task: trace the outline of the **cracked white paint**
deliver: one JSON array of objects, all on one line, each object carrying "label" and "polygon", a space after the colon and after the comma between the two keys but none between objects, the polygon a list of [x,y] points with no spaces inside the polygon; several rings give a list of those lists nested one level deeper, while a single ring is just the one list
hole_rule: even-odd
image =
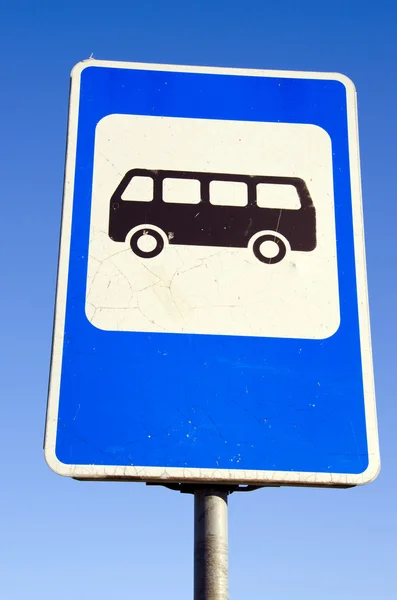
[{"label": "cracked white paint", "polygon": [[[277,123],[242,122],[121,115],[109,115],[97,125],[96,136],[86,303],[86,314],[92,325],[105,330],[219,334],[322,339],[334,334],[340,324],[335,233],[331,143],[328,134],[318,126]],[[317,248],[311,252],[289,252],[281,263],[270,265],[259,262],[249,248],[240,249],[166,244],[160,255],[150,259],[140,258],[131,251],[128,241],[121,243],[112,241],[107,234],[110,199],[125,173],[132,168],[141,168],[299,177],[305,180],[315,205],[317,222]],[[222,182],[217,194],[226,193],[227,184]],[[236,190],[236,203],[241,203],[241,190]],[[175,233],[171,231],[164,234],[171,241]]]}]

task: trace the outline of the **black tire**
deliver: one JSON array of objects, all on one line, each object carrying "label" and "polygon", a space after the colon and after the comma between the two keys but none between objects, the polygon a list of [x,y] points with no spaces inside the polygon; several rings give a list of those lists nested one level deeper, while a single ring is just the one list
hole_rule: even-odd
[{"label": "black tire", "polygon": [[[274,233],[275,234],[264,234],[258,237],[253,244],[253,252],[256,258],[262,262],[268,264],[275,264],[280,262],[285,257],[287,250],[286,245],[282,239]],[[261,244],[266,241],[271,241],[277,244],[279,251],[277,255],[273,257],[268,257],[261,253],[260,248]]]},{"label": "black tire", "polygon": [[[133,252],[138,256],[142,258],[152,258],[160,254],[164,247],[164,242],[163,238],[159,232],[150,228],[142,228],[133,234],[130,240],[130,246]],[[145,235],[149,235],[153,237],[157,242],[156,247],[152,250],[147,252],[140,249],[138,245],[139,239]]]}]

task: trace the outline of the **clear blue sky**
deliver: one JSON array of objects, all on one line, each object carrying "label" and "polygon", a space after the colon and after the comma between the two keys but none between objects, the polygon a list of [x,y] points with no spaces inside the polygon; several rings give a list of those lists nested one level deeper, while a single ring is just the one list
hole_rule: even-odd
[{"label": "clear blue sky", "polygon": [[217,2],[148,2],[73,0],[66,2],[8,0],[2,3],[0,18],[1,88],[0,98],[2,235],[0,256],[2,277],[1,310],[1,420],[0,565],[0,596],[6,600],[47,599],[171,598],[177,600],[192,597],[192,499],[167,490],[129,483],[81,483],[54,475],[44,463],[42,450],[60,219],[70,70],[75,63],[92,55],[100,59],[275,69],[337,71],[350,75],[358,89],[364,204],[371,313],[381,447],[382,473],[373,484],[352,490],[270,489],[230,497],[230,598],[268,598],[274,600],[339,600],[394,599],[397,595],[395,567],[396,543],[396,406],[395,397],[396,343],[396,196],[397,82],[397,6],[393,1],[333,0]]}]

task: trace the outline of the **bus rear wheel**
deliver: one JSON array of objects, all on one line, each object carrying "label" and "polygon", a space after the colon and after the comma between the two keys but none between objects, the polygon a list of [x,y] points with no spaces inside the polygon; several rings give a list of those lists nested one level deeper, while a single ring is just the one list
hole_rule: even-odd
[{"label": "bus rear wheel", "polygon": [[152,258],[160,254],[164,247],[164,241],[162,235],[156,230],[149,228],[143,228],[136,231],[132,236],[130,240],[130,246],[133,252],[138,256],[142,258]]},{"label": "bus rear wheel", "polygon": [[267,233],[259,236],[254,242],[252,248],[255,257],[262,262],[268,264],[275,264],[283,260],[287,251],[287,247],[282,238],[275,233]]}]

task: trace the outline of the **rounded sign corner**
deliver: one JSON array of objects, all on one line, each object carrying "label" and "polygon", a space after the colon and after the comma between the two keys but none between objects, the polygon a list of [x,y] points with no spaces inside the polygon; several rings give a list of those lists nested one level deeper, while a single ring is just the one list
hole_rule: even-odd
[{"label": "rounded sign corner", "polygon": [[89,67],[94,66],[98,63],[100,63],[100,61],[96,61],[96,60],[92,58],[88,58],[80,61],[73,66],[70,73],[70,76],[72,80],[80,77],[83,71]]},{"label": "rounded sign corner", "polygon": [[44,457],[47,465],[54,473],[65,477],[70,476],[70,466],[65,463],[61,462],[56,455],[55,446],[45,446],[44,451]]},{"label": "rounded sign corner", "polygon": [[356,485],[364,485],[372,482],[379,476],[381,469],[381,464],[379,452],[375,455],[369,455],[369,463],[367,467],[360,476],[360,480]]},{"label": "rounded sign corner", "polygon": [[331,75],[334,79],[335,80],[342,84],[346,90],[346,92],[355,96],[357,92],[355,84],[352,79],[348,76],[342,73],[335,73]]}]

